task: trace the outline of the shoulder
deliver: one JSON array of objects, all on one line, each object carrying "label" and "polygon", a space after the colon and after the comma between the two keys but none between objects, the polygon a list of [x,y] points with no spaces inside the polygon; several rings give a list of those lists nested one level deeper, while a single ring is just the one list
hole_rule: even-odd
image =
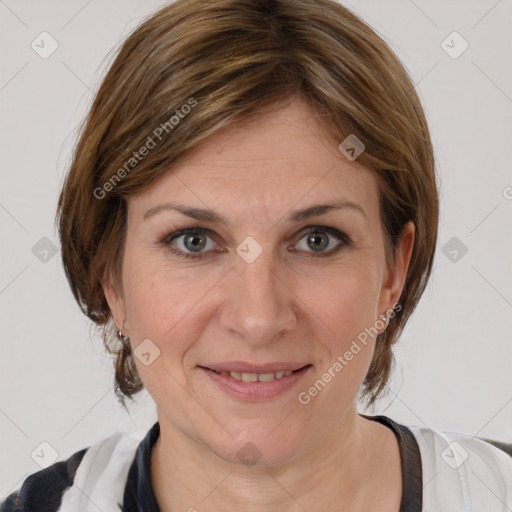
[{"label": "shoulder", "polygon": [[418,442],[421,452],[425,457],[427,461],[441,458],[450,467],[466,464],[480,464],[495,468],[503,469],[506,473],[512,470],[512,445],[499,441],[473,436],[469,433],[450,431],[442,431],[425,427],[415,426],[408,426]]},{"label": "shoulder", "polygon": [[425,504],[425,511],[433,510],[445,503],[448,496],[451,503],[467,507],[472,505],[474,511],[487,510],[506,511],[512,507],[512,458],[511,445],[497,441],[479,438],[463,432],[443,431],[417,426],[408,426],[417,441],[420,450],[422,466]]},{"label": "shoulder", "polygon": [[46,468],[29,475],[23,482],[21,487],[6,497],[0,504],[0,512],[21,512],[25,510],[37,510],[40,512],[49,512],[56,511],[60,504],[62,493],[72,484],[77,469],[85,454],[89,448],[85,448],[76,452],[67,459],[57,462]]},{"label": "shoulder", "polygon": [[[118,432],[100,440],[92,445],[76,452],[68,458],[57,462],[46,468],[29,475],[23,482],[20,488],[7,496],[0,504],[0,512],[23,512],[35,510],[39,512],[56,512],[62,510],[76,510],[80,509],[84,489],[92,494],[91,482],[97,488],[104,479],[102,474],[106,471],[120,477],[127,472],[134,455],[136,447],[139,441],[138,435]],[[122,478],[119,483],[121,489]]]},{"label": "shoulder", "polygon": [[486,438],[479,437],[478,439],[480,439],[495,446],[505,452],[512,457],[512,443],[506,443],[499,441]]}]

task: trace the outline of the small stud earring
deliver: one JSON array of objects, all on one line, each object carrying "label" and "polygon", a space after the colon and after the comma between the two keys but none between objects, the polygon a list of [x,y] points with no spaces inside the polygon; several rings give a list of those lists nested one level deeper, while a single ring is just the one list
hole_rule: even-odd
[{"label": "small stud earring", "polygon": [[384,334],[384,333],[389,325],[390,318],[383,314],[381,320],[386,324],[384,328],[380,333],[381,335]]},{"label": "small stud earring", "polygon": [[118,331],[118,336],[121,341],[125,342],[129,341],[130,338],[127,336],[123,335],[122,331],[124,324],[124,319],[119,330]]}]

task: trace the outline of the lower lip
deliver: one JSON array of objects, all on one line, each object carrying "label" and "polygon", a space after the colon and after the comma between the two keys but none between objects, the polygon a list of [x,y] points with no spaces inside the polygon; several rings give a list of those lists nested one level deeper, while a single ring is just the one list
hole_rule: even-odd
[{"label": "lower lip", "polygon": [[258,401],[273,398],[285,393],[297,384],[311,368],[311,364],[287,376],[267,382],[246,382],[237,380],[230,376],[219,374],[210,369],[199,367],[205,373],[224,391],[235,398],[248,401]]}]

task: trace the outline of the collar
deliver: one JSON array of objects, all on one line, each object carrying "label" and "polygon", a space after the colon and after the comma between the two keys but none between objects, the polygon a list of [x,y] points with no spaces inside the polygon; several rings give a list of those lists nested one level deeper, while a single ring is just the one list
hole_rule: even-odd
[{"label": "collar", "polygon": [[[157,421],[151,428],[139,445],[129,471],[124,493],[122,512],[160,512],[156,500],[151,484],[151,455],[152,449],[160,433],[160,425]],[[393,431],[397,438],[400,447],[403,493],[399,512],[422,512],[422,470],[419,446],[411,430],[382,415],[374,416],[360,415],[368,419],[382,423]]]},{"label": "collar", "polygon": [[136,451],[135,457],[129,470],[125,488],[122,512],[160,512],[154,494],[151,483],[151,455],[152,449],[158,438],[160,433],[160,426],[158,421],[151,428],[139,445]]}]

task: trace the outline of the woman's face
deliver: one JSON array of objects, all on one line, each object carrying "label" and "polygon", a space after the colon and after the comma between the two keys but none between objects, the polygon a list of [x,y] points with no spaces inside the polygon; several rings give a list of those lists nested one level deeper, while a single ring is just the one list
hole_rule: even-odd
[{"label": "woman's face", "polygon": [[[334,142],[326,142],[308,109],[295,101],[243,126],[228,127],[174,162],[166,174],[146,190],[128,199],[127,232],[122,269],[122,293],[116,295],[112,286],[106,286],[107,297],[118,327],[125,318],[124,333],[129,334],[138,373],[157,406],[161,428],[172,428],[226,460],[239,463],[245,455],[269,464],[286,463],[320,443],[353,407],[373,355],[375,338],[367,334],[383,330],[382,315],[397,301],[402,288],[413,236],[411,232],[398,244],[396,263],[392,270],[386,266],[376,182],[370,172],[343,157]],[[305,368],[277,380],[275,372]],[[181,230],[194,228],[195,234],[177,234]],[[236,372],[221,376],[212,370]],[[333,208],[311,208],[332,203]],[[173,207],[190,210],[189,216]]]}]

